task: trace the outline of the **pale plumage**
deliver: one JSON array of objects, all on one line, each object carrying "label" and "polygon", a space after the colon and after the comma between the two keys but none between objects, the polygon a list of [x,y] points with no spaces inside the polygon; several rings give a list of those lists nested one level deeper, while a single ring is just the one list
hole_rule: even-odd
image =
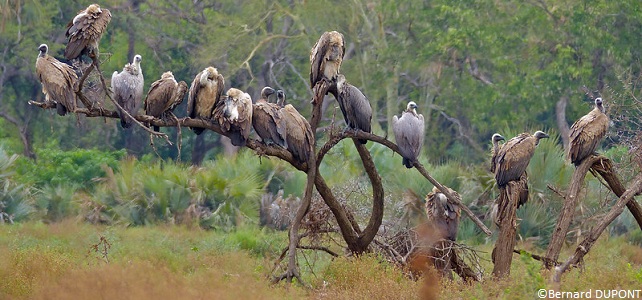
[{"label": "pale plumage", "polygon": [[252,101],[250,95],[236,88],[230,88],[226,93],[225,101],[218,104],[217,105],[214,112],[214,117],[218,122],[224,135],[225,135],[231,139],[231,143],[235,146],[245,146],[246,142],[249,137],[252,127],[252,112],[253,114]]},{"label": "pale plumage", "polygon": [[[455,241],[457,236],[459,223],[461,214],[461,208],[457,205],[449,201],[446,196],[435,187],[433,187],[431,193],[427,194],[425,206],[426,214],[429,222],[441,235],[445,239]],[[450,194],[460,199],[461,201],[461,196],[456,192],[449,188],[447,188]]]},{"label": "pale plumage", "polygon": [[76,102],[75,85],[78,79],[76,74],[70,66],[59,61],[53,57],[48,55],[48,47],[45,43],[39,46],[39,54],[36,61],[36,74],[42,86],[42,91],[45,96],[45,102],[55,102],[58,115],[64,116],[68,112],[74,112],[76,108]]},{"label": "pale plumage", "polygon": [[490,170],[493,174],[495,173],[496,165],[496,161],[499,150],[501,147],[501,145],[499,145],[499,141],[502,141],[506,139],[501,135],[497,133],[494,133],[491,139],[493,147],[492,150],[491,165]]},{"label": "pale plumage", "polygon": [[541,131],[537,131],[533,136],[528,133],[523,133],[509,140],[502,146],[497,155],[496,162],[495,176],[498,186],[501,187],[505,186],[510,181],[517,181],[525,172],[530,160],[534,154],[535,148],[538,144],[540,139],[549,137],[547,134]]},{"label": "pale plumage", "polygon": [[[339,74],[337,77],[338,102],[344,117],[345,122],[349,128],[358,129],[370,133],[371,129],[372,109],[369,101],[363,93],[359,89],[347,82],[343,74]],[[368,140],[359,140],[360,143],[365,144]]]},{"label": "pale plumage", "polygon": [[[135,55],[132,63],[127,63],[121,72],[114,71],[112,75],[111,84],[114,100],[126,111],[132,116],[136,116],[137,112],[142,104],[144,81],[143,73],[140,64],[143,58],[139,55]],[[125,114],[117,107],[117,112],[121,120],[121,126],[124,128],[129,128],[133,122],[133,120]]]},{"label": "pale plumage", "polygon": [[402,112],[401,117],[393,116],[392,125],[395,139],[403,158],[402,163],[408,168],[412,168],[414,160],[417,160],[424,142],[424,118],[422,114],[417,114],[416,110],[417,106],[415,102],[411,101],[407,104],[406,110]]},{"label": "pale plumage", "polygon": [[582,117],[573,124],[570,129],[570,134],[569,151],[568,156],[572,163],[577,166],[587,157],[595,152],[596,149],[604,137],[608,129],[609,123],[609,118],[605,113],[602,98],[595,98],[595,108],[586,115]]},{"label": "pale plumage", "polygon": [[322,33],[322,35],[312,48],[310,54],[310,61],[311,65],[310,72],[310,88],[313,89],[316,83],[324,79],[330,81],[334,80],[339,73],[341,64],[345,53],[344,38],[342,34],[336,31]]},{"label": "pale plumage", "polygon": [[101,9],[98,4],[91,4],[86,9],[79,12],[67,25],[66,36],[69,40],[65,50],[65,57],[71,60],[79,57],[84,54],[91,56],[97,55],[99,51],[99,42],[105,30],[111,19],[111,12],[107,9]]},{"label": "pale plumage", "polygon": [[286,124],[286,131],[287,148],[296,160],[302,163],[306,163],[310,161],[311,156],[314,155],[314,135],[310,125],[306,119],[290,104],[285,105],[285,92],[279,89],[277,92],[278,105],[283,108],[280,109]]},{"label": "pale plumage", "polygon": [[[171,113],[175,107],[182,103],[184,97],[187,92],[187,84],[183,81],[177,82],[174,77],[172,72],[168,71],[168,72],[163,73],[160,79],[152,83],[145,99],[144,104],[146,114],[158,118],[162,118]],[[159,127],[154,127],[154,130],[158,131]]]},{"label": "pale plumage", "polygon": [[253,106],[253,113],[252,122],[254,130],[265,144],[276,144],[284,148],[287,148],[286,126],[285,120],[282,115],[280,108],[277,104],[269,102],[269,97],[277,92],[272,87],[264,87],[261,92],[261,97]]},{"label": "pale plumage", "polygon": [[[225,86],[223,76],[219,74],[216,68],[210,66],[205,69],[196,75],[192,83],[189,91],[187,109],[187,114],[189,118],[196,118],[208,120],[212,118],[213,112],[215,108],[220,101]],[[202,133],[205,130],[202,128],[191,128],[197,135]]]}]

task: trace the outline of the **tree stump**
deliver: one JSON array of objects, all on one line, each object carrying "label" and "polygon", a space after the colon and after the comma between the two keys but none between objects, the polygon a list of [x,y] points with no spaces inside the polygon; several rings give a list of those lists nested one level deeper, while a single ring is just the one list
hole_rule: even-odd
[{"label": "tree stump", "polygon": [[498,205],[497,222],[499,229],[499,235],[492,253],[492,259],[494,266],[492,274],[497,278],[507,277],[510,273],[510,268],[512,261],[512,254],[516,243],[517,227],[517,219],[516,212],[521,193],[527,189],[527,181],[526,176],[522,176],[519,181],[511,181],[504,187],[500,188],[500,194],[498,200]]}]

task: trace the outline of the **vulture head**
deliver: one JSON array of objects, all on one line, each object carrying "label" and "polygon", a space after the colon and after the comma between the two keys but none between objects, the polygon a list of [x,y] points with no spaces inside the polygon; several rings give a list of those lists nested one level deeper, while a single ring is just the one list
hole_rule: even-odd
[{"label": "vulture head", "polygon": [[337,89],[340,91],[342,88],[346,83],[346,79],[344,75],[342,74],[338,74],[336,79]]},{"label": "vulture head", "polygon": [[545,138],[549,138],[549,135],[541,131],[536,131],[534,135],[535,139],[536,137],[536,143],[534,144],[538,145],[540,139]]},{"label": "vulture head", "polygon": [[599,97],[595,99],[595,107],[599,109],[602,113],[605,113],[605,109],[603,105],[603,101],[602,98]]},{"label": "vulture head", "polygon": [[262,99],[266,101],[267,102],[269,102],[269,98],[270,96],[275,94],[276,92],[274,89],[268,86],[265,86],[261,91],[261,95],[260,99]]},{"label": "vulture head", "polygon": [[285,105],[285,98],[286,98],[285,94],[283,90],[277,90],[276,95],[277,93],[277,105],[281,106],[279,107],[284,107]]},{"label": "vulture head", "polygon": [[171,71],[167,71],[162,74],[161,79],[165,79],[174,78],[174,76],[172,72]]},{"label": "vulture head", "polygon": [[205,69],[205,72],[202,73],[201,78],[201,82],[205,82],[209,80],[210,81],[215,80],[215,79],[219,74],[216,68],[210,66]]},{"label": "vulture head", "polygon": [[416,108],[418,107],[416,103],[413,101],[409,101],[411,102],[408,102],[406,110],[407,112],[411,112],[416,115],[417,115]]},{"label": "vulture head", "polygon": [[38,49],[39,51],[39,57],[44,57],[48,52],[48,48],[47,44],[41,44]]},{"label": "vulture head", "polygon": [[344,48],[344,39],[342,34],[335,31],[330,32],[329,41],[330,48],[326,59],[327,60],[335,61],[343,58],[344,52],[343,54]]},{"label": "vulture head", "polygon": [[501,135],[499,133],[495,133],[494,135],[493,133],[492,139],[491,137],[492,142],[494,145],[496,144],[500,141],[505,140],[505,138]]},{"label": "vulture head", "polygon": [[239,107],[243,105],[244,103],[248,101],[251,103],[251,97],[246,93],[238,89],[234,88],[230,88],[227,92],[227,96],[225,102],[224,117],[230,121],[234,121],[238,120],[239,116]]}]

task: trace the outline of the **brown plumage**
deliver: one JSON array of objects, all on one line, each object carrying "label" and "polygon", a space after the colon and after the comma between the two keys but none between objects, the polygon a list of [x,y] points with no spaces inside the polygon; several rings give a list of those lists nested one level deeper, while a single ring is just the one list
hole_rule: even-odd
[{"label": "brown plumage", "polygon": [[402,161],[403,165],[408,168],[412,168],[414,162],[420,154],[424,139],[424,117],[416,112],[417,104],[411,100],[407,105],[406,110],[403,111],[401,117],[393,116],[392,125],[395,139],[403,158]]},{"label": "brown plumage", "polygon": [[277,92],[272,87],[264,87],[261,92],[261,97],[253,106],[252,126],[257,134],[265,144],[276,144],[287,149],[286,124],[282,114],[278,105],[274,103],[269,103],[269,97]]},{"label": "brown plumage", "polygon": [[[445,239],[455,241],[457,236],[459,223],[461,214],[461,208],[457,205],[449,201],[446,196],[435,187],[433,187],[432,192],[427,194],[425,208],[427,217],[429,222],[441,235]],[[461,199],[461,197],[458,193],[451,189],[447,188],[450,194]]]},{"label": "brown plumage", "polygon": [[[344,117],[345,122],[349,128],[358,129],[370,133],[371,129],[372,109],[369,101],[363,93],[359,89],[347,82],[343,74],[338,74],[337,77],[338,102]],[[366,144],[368,140],[359,140],[359,143]]]},{"label": "brown plumage", "polygon": [[99,50],[99,42],[105,30],[111,19],[111,12],[107,9],[101,9],[98,4],[91,4],[84,10],[79,11],[72,21],[68,23],[65,35],[68,39],[68,43],[66,47],[64,56],[68,59],[75,59],[86,53],[90,57],[98,55]]},{"label": "brown plumage", "polygon": [[494,133],[491,139],[493,147],[492,150],[491,165],[490,170],[493,174],[495,173],[496,165],[496,160],[500,147],[501,149],[501,145],[499,145],[499,141],[505,140],[505,138],[501,135],[497,133]]},{"label": "brown plumage", "polygon": [[[114,100],[127,112],[132,116],[136,115],[142,103],[144,80],[143,73],[140,64],[143,58],[139,55],[135,55],[132,63],[127,63],[121,72],[114,71],[112,75],[111,84]],[[117,107],[117,112],[121,120],[121,126],[124,128],[129,128],[133,122],[133,120]]]},{"label": "brown plumage", "polygon": [[250,95],[236,88],[231,88],[226,92],[226,96],[224,101],[217,104],[213,115],[218,122],[224,135],[231,139],[231,143],[235,146],[245,146],[246,142],[249,137],[252,127],[252,112],[253,114],[252,101]]},{"label": "brown plumage", "polygon": [[344,38],[342,34],[336,31],[322,33],[322,35],[312,48],[310,54],[310,61],[311,65],[310,72],[310,88],[313,89],[316,83],[324,79],[330,81],[334,80],[339,73],[339,70],[345,53]]},{"label": "brown plumage", "polygon": [[537,131],[533,136],[528,133],[523,133],[509,140],[502,146],[497,155],[496,162],[495,177],[499,187],[503,187],[510,181],[514,181],[519,180],[521,176],[525,173],[527,167],[534,153],[535,148],[538,144],[540,139],[549,137],[547,134],[541,131]]},{"label": "brown plumage", "polygon": [[595,152],[597,147],[604,137],[608,129],[609,123],[609,118],[605,113],[602,98],[595,98],[595,108],[590,112],[575,122],[570,129],[570,134],[569,151],[568,156],[573,164],[577,166],[587,157]]},{"label": "brown plumage", "polygon": [[[160,79],[152,83],[145,99],[144,104],[146,114],[158,118],[162,118],[166,116],[166,114],[171,114],[174,108],[182,103],[184,97],[187,91],[187,84],[183,81],[177,82],[174,77],[172,71],[168,71],[163,73]],[[154,126],[155,131],[159,130],[158,126]]]},{"label": "brown plumage", "polygon": [[[220,101],[225,87],[224,78],[221,74],[219,74],[216,68],[210,66],[205,69],[196,75],[192,83],[189,91],[187,109],[187,114],[189,118],[196,118],[208,120],[212,118],[213,112],[216,106]],[[191,128],[197,135],[203,132],[205,128]]]},{"label": "brown plumage", "polygon": [[75,84],[78,79],[76,74],[70,66],[59,61],[53,57],[48,55],[48,47],[45,43],[39,46],[39,54],[36,61],[36,74],[42,86],[42,91],[45,96],[45,102],[55,102],[58,115],[64,116],[69,111],[74,112],[76,108],[76,103]]},{"label": "brown plumage", "polygon": [[291,152],[294,158],[301,163],[305,163],[309,162],[312,155],[314,155],[314,135],[310,125],[306,119],[290,104],[285,105],[285,94],[283,90],[278,90],[277,93],[278,104],[281,108],[281,112],[285,120],[286,128],[287,149]]}]

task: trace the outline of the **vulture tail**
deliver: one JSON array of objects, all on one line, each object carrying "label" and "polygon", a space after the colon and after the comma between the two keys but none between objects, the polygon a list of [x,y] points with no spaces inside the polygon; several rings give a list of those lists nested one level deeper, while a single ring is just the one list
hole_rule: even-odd
[{"label": "vulture tail", "polygon": [[412,162],[408,159],[404,157],[402,160],[403,165],[405,165],[407,169],[408,167],[409,169],[413,167],[413,166]]},{"label": "vulture tail", "polygon": [[60,103],[56,103],[56,107],[58,115],[63,116],[65,116],[67,112],[67,111],[66,107],[62,104]]},{"label": "vulture tail", "polygon": [[131,121],[130,123],[127,119],[126,121],[125,118],[121,118],[121,124],[122,128],[126,129],[131,127]]},{"label": "vulture tail", "polygon": [[199,135],[206,129],[202,128],[191,128],[193,132],[197,135]]}]

